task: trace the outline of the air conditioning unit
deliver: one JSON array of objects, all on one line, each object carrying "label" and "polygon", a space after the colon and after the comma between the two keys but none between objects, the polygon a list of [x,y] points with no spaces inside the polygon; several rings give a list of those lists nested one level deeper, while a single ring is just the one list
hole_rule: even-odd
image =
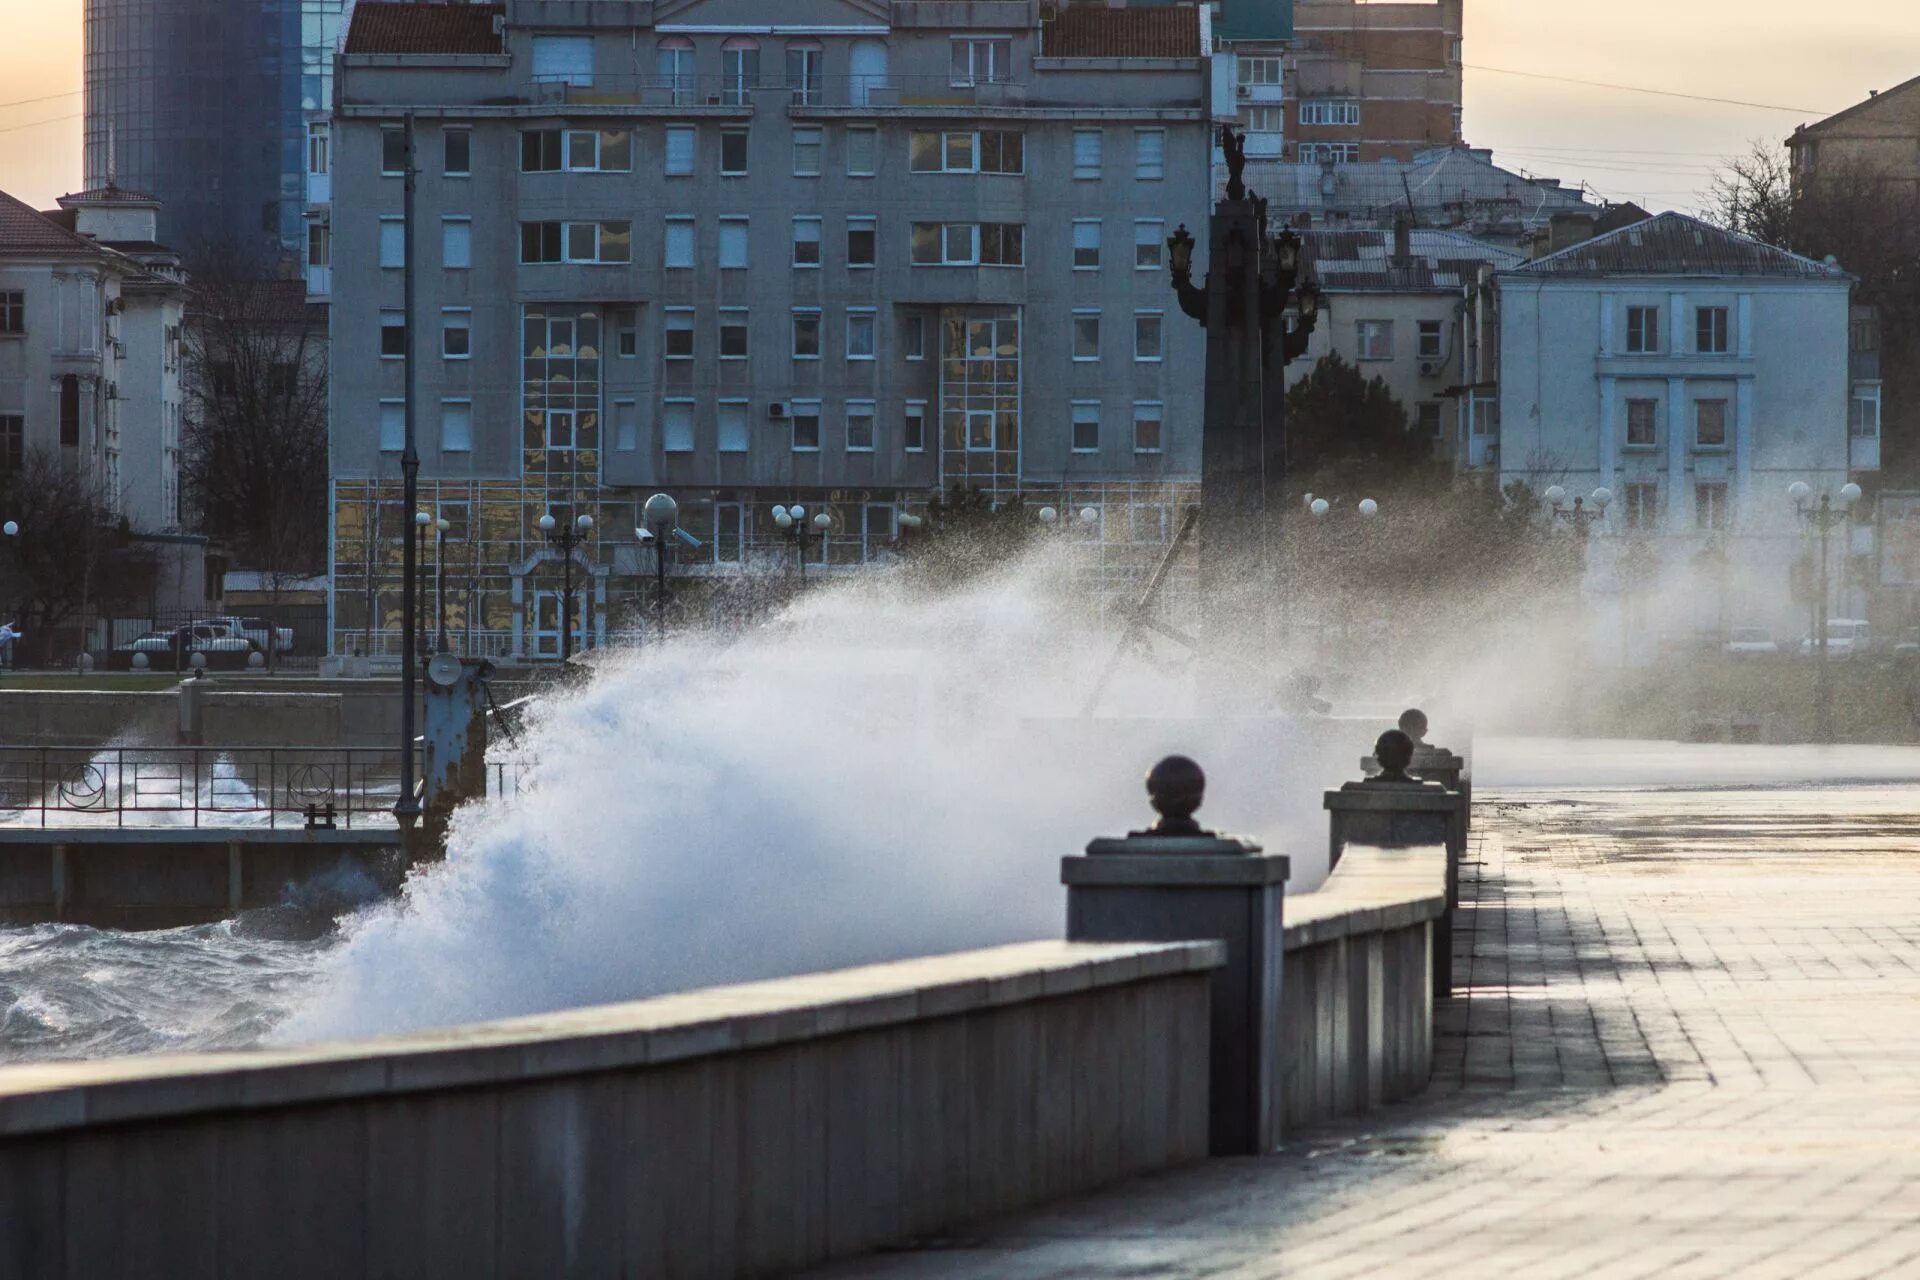
[{"label": "air conditioning unit", "polygon": [[788,416],[788,405],[784,402],[775,401],[768,404],[767,414],[770,420],[785,420]]},{"label": "air conditioning unit", "polygon": [[1237,96],[1244,98],[1251,98],[1251,86],[1246,84],[1237,85]]},{"label": "air conditioning unit", "polygon": [[1422,361],[1419,366],[1420,376],[1429,378],[1438,377],[1441,372],[1441,363],[1437,361]]},{"label": "air conditioning unit", "polygon": [[717,106],[722,105],[722,100],[721,95],[717,94],[708,94],[706,105],[711,106]]}]

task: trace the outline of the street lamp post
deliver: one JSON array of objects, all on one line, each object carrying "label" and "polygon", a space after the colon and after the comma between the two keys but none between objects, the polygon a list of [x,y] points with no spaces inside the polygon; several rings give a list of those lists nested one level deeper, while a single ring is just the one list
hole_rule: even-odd
[{"label": "street lamp post", "polygon": [[1831,671],[1829,661],[1828,625],[1829,559],[1829,536],[1831,530],[1850,520],[1852,508],[1863,493],[1858,484],[1848,483],[1838,491],[1839,504],[1836,509],[1833,494],[1821,493],[1817,503],[1812,502],[1812,489],[1804,482],[1795,481],[1787,490],[1795,511],[1809,535],[1817,537],[1819,563],[1816,596],[1812,610],[1813,633],[1812,640],[1816,656],[1816,738],[1823,743],[1833,743]]},{"label": "street lamp post", "polygon": [[586,542],[593,526],[592,516],[582,513],[568,525],[560,525],[549,511],[537,521],[539,529],[552,545],[560,550],[563,560],[563,596],[561,610],[561,659],[563,664],[571,659],[574,616],[573,583],[573,551]]},{"label": "street lamp post", "polygon": [[434,525],[434,516],[424,509],[416,511],[414,519],[418,544],[416,559],[416,580],[409,583],[408,591],[418,593],[414,614],[416,621],[415,634],[408,634],[407,644],[414,661],[424,661],[427,647],[425,639],[426,552],[427,534]]},{"label": "street lamp post", "polygon": [[666,566],[669,541],[677,525],[678,505],[674,498],[664,492],[651,495],[643,505],[644,528],[637,531],[643,542],[650,542],[654,550],[656,578],[655,606],[657,639],[664,639],[666,624]]},{"label": "street lamp post", "polygon": [[[0,527],[0,535],[4,535],[11,549],[13,562],[22,579],[22,587],[25,591],[25,577],[24,554],[20,525],[15,520],[7,520]],[[8,638],[5,648],[5,655],[9,668],[17,667],[17,647],[19,635],[24,633],[24,626],[12,627],[16,634]],[[27,621],[24,603],[17,620],[23,624]]]},{"label": "street lamp post", "polygon": [[1091,531],[1099,520],[1099,511],[1091,506],[1080,508],[1073,520],[1063,520],[1061,512],[1051,506],[1042,506],[1036,513],[1037,519],[1050,530],[1056,529],[1063,534],[1069,532],[1077,526],[1084,531]]},{"label": "street lamp post", "polygon": [[[1332,515],[1336,508],[1337,500],[1330,500],[1326,497],[1307,494],[1305,500],[1306,509],[1316,524],[1324,524]],[[1380,511],[1379,502],[1370,498],[1363,498],[1353,505],[1352,509],[1362,523],[1371,523]],[[1350,611],[1340,606],[1338,624],[1344,639],[1351,641]],[[1352,597],[1342,592],[1346,598],[1338,602],[1342,606]],[[1342,581],[1349,575],[1341,575]],[[1366,643],[1366,637],[1362,637],[1362,642]]]},{"label": "street lamp post", "polygon": [[437,648],[439,652],[450,652],[448,640],[445,611],[445,569],[446,541],[451,525],[448,519],[442,515],[435,522],[437,534],[435,563],[436,567],[436,598]]},{"label": "street lamp post", "polygon": [[810,540],[809,526],[823,539],[832,526],[832,517],[824,511],[814,514],[809,522],[807,509],[803,505],[795,504],[791,506],[776,505],[771,512],[776,527],[785,532],[796,547],[800,577],[804,583],[807,548]]}]

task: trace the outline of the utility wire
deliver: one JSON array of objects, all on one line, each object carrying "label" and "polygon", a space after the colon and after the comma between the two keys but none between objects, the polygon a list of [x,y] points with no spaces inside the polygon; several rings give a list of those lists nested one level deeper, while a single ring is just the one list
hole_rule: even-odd
[{"label": "utility wire", "polygon": [[1824,116],[1834,113],[1817,109],[1763,103],[1639,86],[1597,81],[1546,73],[1540,73],[1488,66],[1483,64],[1460,64],[1471,70],[1551,81],[1619,91],[1807,115]]},{"label": "utility wire", "polygon": [[0,110],[21,106],[50,101],[80,95],[84,90],[78,89],[41,96],[4,102],[0,102]]},{"label": "utility wire", "polygon": [[0,132],[7,132],[38,127],[43,125],[82,118],[84,113],[72,113],[67,115],[53,117],[37,121],[5,126],[0,126]]}]

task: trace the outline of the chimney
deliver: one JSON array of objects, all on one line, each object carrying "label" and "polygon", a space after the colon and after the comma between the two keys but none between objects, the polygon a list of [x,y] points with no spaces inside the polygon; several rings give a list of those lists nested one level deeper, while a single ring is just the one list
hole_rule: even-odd
[{"label": "chimney", "polygon": [[1595,231],[1595,217],[1589,213],[1564,212],[1551,215],[1547,252],[1557,252],[1593,238]]}]

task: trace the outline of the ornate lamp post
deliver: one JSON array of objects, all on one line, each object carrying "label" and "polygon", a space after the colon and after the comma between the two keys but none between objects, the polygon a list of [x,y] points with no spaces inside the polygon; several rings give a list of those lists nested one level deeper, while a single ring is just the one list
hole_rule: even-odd
[{"label": "ornate lamp post", "polygon": [[1804,482],[1795,481],[1787,491],[1805,531],[1817,541],[1818,579],[1812,613],[1813,630],[1812,642],[1817,660],[1816,679],[1816,739],[1823,743],[1833,743],[1831,671],[1828,640],[1829,532],[1850,520],[1852,507],[1863,494],[1858,484],[1848,483],[1838,491],[1839,504],[1836,509],[1833,494],[1821,493],[1817,503],[1812,502],[1812,489]]},{"label": "ornate lamp post", "polygon": [[563,594],[561,618],[562,663],[569,661],[572,655],[572,640],[574,619],[573,580],[573,551],[587,541],[593,525],[592,517],[582,512],[570,525],[560,526],[554,516],[549,512],[542,515],[536,524],[551,544],[561,551],[563,562]]},{"label": "ornate lamp post", "polygon": [[426,650],[424,615],[424,598],[426,594],[426,544],[428,531],[434,527],[434,516],[424,509],[416,511],[414,519],[418,547],[415,559],[416,569],[414,580],[409,583],[409,591],[418,593],[415,612],[417,634],[411,634],[406,638],[412,661],[424,661]]},{"label": "ornate lamp post", "polygon": [[655,598],[656,638],[665,638],[666,566],[669,539],[677,528],[678,505],[675,499],[664,493],[656,493],[647,499],[642,508],[644,527],[637,531],[643,542],[651,545],[655,556],[656,584]]},{"label": "ornate lamp post", "polygon": [[[787,506],[776,505],[772,510],[772,517],[776,527],[786,533],[790,541],[796,546],[800,577],[804,583],[807,548],[810,542],[808,512],[802,504]],[[817,531],[820,538],[824,539],[832,524],[831,516],[823,511],[813,515],[810,523],[812,529]]]}]

